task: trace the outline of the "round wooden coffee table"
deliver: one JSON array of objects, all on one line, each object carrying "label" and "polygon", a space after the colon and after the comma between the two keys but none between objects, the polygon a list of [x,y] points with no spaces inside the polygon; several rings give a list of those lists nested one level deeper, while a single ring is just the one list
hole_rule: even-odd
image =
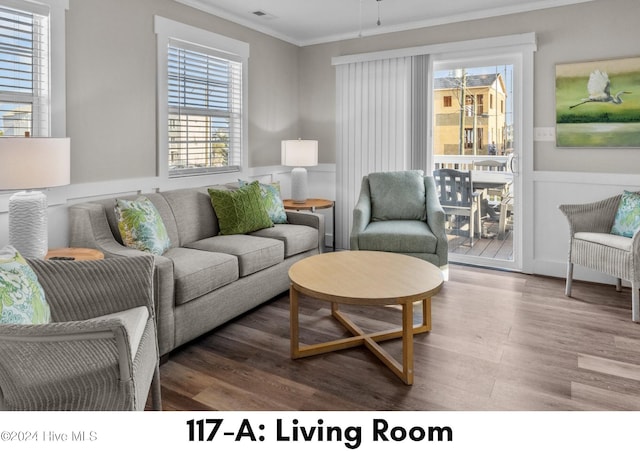
[{"label": "round wooden coffee table", "polygon": [[[363,345],[371,351],[408,385],[413,384],[413,335],[431,331],[431,297],[439,292],[443,283],[443,276],[439,268],[423,260],[406,255],[374,251],[340,251],[311,256],[296,263],[289,269],[290,287],[290,311],[291,357],[295,359]],[[353,336],[332,341],[302,346],[299,341],[299,293],[331,303],[331,313]],[[402,328],[367,334],[338,308],[339,304],[354,305],[400,305],[402,309]],[[395,338],[402,338],[402,362],[398,362],[377,343]],[[413,326],[413,303],[422,301],[423,323]]]}]

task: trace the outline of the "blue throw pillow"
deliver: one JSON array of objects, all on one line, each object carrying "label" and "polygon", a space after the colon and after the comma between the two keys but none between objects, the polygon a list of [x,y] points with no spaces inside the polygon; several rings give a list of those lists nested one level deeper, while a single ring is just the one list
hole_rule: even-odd
[{"label": "blue throw pillow", "polygon": [[634,192],[624,191],[617,211],[611,231],[612,234],[623,236],[631,238],[640,227],[640,194]]}]

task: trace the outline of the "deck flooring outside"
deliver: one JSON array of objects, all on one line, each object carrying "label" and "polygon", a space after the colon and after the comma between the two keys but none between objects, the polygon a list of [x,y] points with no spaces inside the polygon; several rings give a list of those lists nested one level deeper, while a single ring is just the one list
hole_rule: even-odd
[{"label": "deck flooring outside", "polygon": [[502,240],[498,236],[498,222],[483,222],[483,235],[481,239],[474,237],[473,247],[471,244],[468,231],[468,222],[458,228],[454,225],[447,229],[447,233],[449,245],[449,253],[501,260],[513,260],[513,237],[512,230],[508,230]]}]

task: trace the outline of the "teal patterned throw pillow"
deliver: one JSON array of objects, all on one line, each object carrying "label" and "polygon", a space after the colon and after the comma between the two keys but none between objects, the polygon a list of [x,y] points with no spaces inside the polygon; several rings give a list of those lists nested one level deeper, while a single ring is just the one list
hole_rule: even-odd
[{"label": "teal patterned throw pillow", "polygon": [[611,233],[617,235],[623,236],[631,238],[640,227],[640,194],[634,192],[624,191],[617,211]]},{"label": "teal patterned throw pillow", "polygon": [[220,231],[220,235],[242,234],[274,226],[265,208],[261,194],[258,182],[255,181],[245,186],[241,187],[236,190],[231,190],[207,189],[219,223]]},{"label": "teal patterned throw pillow", "polygon": [[169,249],[170,245],[170,240],[165,226],[157,209],[149,199],[143,196],[133,201],[117,199],[115,209],[118,226],[123,242],[126,246],[158,255],[161,255]]},{"label": "teal patterned throw pillow", "polygon": [[[273,223],[278,224],[283,224],[288,222],[286,212],[280,194],[280,186],[279,182],[274,182],[269,184],[258,183],[265,208]],[[238,180],[240,187],[244,187],[250,183],[243,180]]]},{"label": "teal patterned throw pillow", "polygon": [[50,309],[46,301],[44,292],[35,273],[16,249],[11,246],[6,246],[0,250],[0,324],[45,324],[51,322]]}]

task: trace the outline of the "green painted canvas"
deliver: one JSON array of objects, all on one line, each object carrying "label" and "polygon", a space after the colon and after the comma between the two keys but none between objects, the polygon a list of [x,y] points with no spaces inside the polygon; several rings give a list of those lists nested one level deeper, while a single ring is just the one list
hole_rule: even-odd
[{"label": "green painted canvas", "polygon": [[230,190],[208,189],[212,204],[218,219],[221,235],[242,234],[252,232],[264,228],[272,227],[273,223],[266,210],[260,192],[259,182],[255,181],[236,190]]},{"label": "green painted canvas", "polygon": [[613,234],[628,237],[632,237],[640,227],[640,194],[634,192],[624,191],[615,217],[611,232]]},{"label": "green painted canvas", "polygon": [[[269,184],[258,183],[265,208],[273,223],[278,224],[282,224],[287,223],[287,215],[280,194],[280,186],[279,182],[274,182]],[[249,182],[242,180],[238,180],[241,188],[249,184]]]},{"label": "green painted canvas", "polygon": [[46,301],[44,292],[35,273],[16,249],[11,246],[6,246],[0,250],[0,324],[43,324],[51,322],[50,308]]},{"label": "green painted canvas", "polygon": [[116,201],[115,211],[119,229],[123,242],[126,246],[157,255],[161,255],[170,248],[170,240],[167,230],[157,209],[147,197],[140,197],[133,201],[118,199]]}]

